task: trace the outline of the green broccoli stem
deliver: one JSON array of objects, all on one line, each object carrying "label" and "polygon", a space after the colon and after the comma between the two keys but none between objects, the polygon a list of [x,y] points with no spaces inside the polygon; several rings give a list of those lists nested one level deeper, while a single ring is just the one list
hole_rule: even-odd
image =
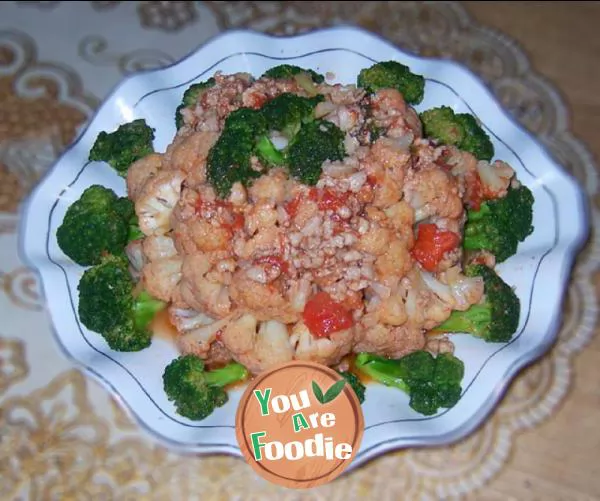
[{"label": "green broccoli stem", "polygon": [[280,131],[283,136],[289,140],[293,139],[301,128],[302,123],[298,122],[294,123],[292,123],[287,125]]},{"label": "green broccoli stem", "polygon": [[153,298],[147,291],[143,291],[135,298],[133,307],[134,317],[134,324],[137,330],[145,330],[149,324],[157,313],[166,307],[167,303]]},{"label": "green broccoli stem", "polygon": [[493,247],[491,243],[486,235],[477,234],[476,232],[470,232],[475,234],[469,234],[465,231],[463,242],[463,248],[466,250],[475,251],[485,249],[492,249]]},{"label": "green broccoli stem", "polygon": [[278,166],[285,164],[285,158],[281,151],[277,150],[270,139],[266,136],[262,136],[258,141],[256,145],[256,150],[262,160],[269,164]]},{"label": "green broccoli stem", "polygon": [[391,360],[381,357],[365,353],[359,353],[355,360],[355,364],[358,369],[376,381],[388,386],[395,387],[409,394],[410,390],[404,379],[404,374],[397,360]]},{"label": "green broccoli stem", "polygon": [[248,376],[248,370],[243,365],[233,362],[225,366],[220,368],[204,372],[205,379],[208,385],[218,387],[222,387],[246,379]]},{"label": "green broccoli stem", "polygon": [[482,330],[488,326],[492,320],[492,313],[489,304],[475,304],[465,311],[460,311],[454,310],[448,319],[440,325],[431,330],[430,333],[468,333],[476,336],[480,334]]},{"label": "green broccoli stem", "polygon": [[135,215],[130,219],[129,223],[128,242],[131,242],[146,237],[139,227],[137,215]]}]

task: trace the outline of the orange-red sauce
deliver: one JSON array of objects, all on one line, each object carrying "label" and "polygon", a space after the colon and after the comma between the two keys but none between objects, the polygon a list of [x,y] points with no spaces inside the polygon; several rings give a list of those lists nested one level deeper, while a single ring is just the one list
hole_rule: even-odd
[{"label": "orange-red sauce", "polygon": [[166,340],[171,342],[179,335],[175,327],[170,321],[168,311],[165,309],[157,313],[154,317],[150,325],[150,329],[153,333],[154,337]]}]

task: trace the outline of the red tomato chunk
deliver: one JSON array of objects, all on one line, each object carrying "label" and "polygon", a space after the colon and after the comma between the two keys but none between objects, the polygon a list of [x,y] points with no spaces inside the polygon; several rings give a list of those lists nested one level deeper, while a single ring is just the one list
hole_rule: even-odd
[{"label": "red tomato chunk", "polygon": [[334,302],[332,298],[326,292],[319,292],[308,301],[304,309],[303,318],[305,324],[311,333],[317,337],[327,337],[333,333],[350,328],[353,324],[353,320],[351,312],[344,308],[341,304]]},{"label": "red tomato chunk", "polygon": [[412,251],[413,257],[428,271],[433,272],[442,259],[445,253],[454,249],[458,246],[460,239],[459,235],[453,232],[438,229],[435,224],[421,224],[418,228],[418,236]]}]

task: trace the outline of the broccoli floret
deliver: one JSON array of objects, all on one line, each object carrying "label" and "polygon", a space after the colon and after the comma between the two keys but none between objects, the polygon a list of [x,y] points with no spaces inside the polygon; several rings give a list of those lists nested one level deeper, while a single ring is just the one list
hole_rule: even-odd
[{"label": "broccoli floret", "polygon": [[179,414],[191,420],[202,420],[209,416],[216,408],[224,405],[228,400],[228,396],[223,387],[230,384],[246,379],[248,375],[246,368],[238,363],[231,363],[221,368],[206,372],[204,362],[199,358],[193,355],[184,355],[173,360],[165,369],[163,375],[163,382],[164,390],[169,400],[173,402]]},{"label": "broccoli floret", "polygon": [[[312,110],[320,98],[294,98],[287,96],[275,101],[274,106],[269,103],[259,110],[241,108],[231,113],[227,118],[221,135],[209,153],[207,163],[207,176],[209,181],[215,188],[219,196],[226,197],[229,193],[233,184],[238,181],[247,186],[256,178],[260,176],[261,172],[251,168],[251,156],[256,155],[267,165],[286,165],[293,176],[306,184],[316,184],[320,176],[322,163],[326,160],[341,160],[344,156],[344,133],[334,124],[328,121],[313,119]],[[277,150],[267,135],[270,130],[276,130],[280,128],[290,134],[296,132],[284,150]],[[285,109],[289,110],[289,116],[286,116]]]},{"label": "broccoli floret", "polygon": [[78,285],[79,297],[78,311],[81,322],[89,329],[102,335],[111,349],[118,351],[140,351],[150,345],[152,335],[148,327],[155,314],[166,306],[164,302],[154,299],[147,292],[142,291],[138,294],[134,294],[134,284],[128,270],[128,260],[123,256],[108,256],[102,259],[101,263],[85,271]]},{"label": "broccoli floret", "polygon": [[453,110],[447,106],[439,107],[427,110],[420,115],[423,126],[423,134],[427,137],[434,138],[443,144],[459,146],[464,141],[465,135],[465,130],[463,125],[459,123]]},{"label": "broccoli floret", "polygon": [[366,388],[355,374],[349,371],[337,371],[346,381],[356,394],[361,405],[365,399],[365,394]]},{"label": "broccoli floret", "polygon": [[316,120],[302,126],[297,134],[287,147],[287,161],[290,174],[306,185],[315,185],[319,180],[322,170],[322,164],[327,160],[341,160],[345,157],[344,134],[334,123],[324,120]]},{"label": "broccoli floret", "polygon": [[[319,95],[312,98],[303,97],[290,93],[283,93],[266,103],[261,109],[262,114],[269,131],[278,131],[290,141],[297,134],[303,124],[314,120],[314,109],[318,103],[324,100],[323,96]],[[286,152],[275,148],[267,133],[258,140],[256,147],[256,152],[261,161],[267,165],[280,166],[286,164]]]},{"label": "broccoli floret", "polygon": [[462,390],[461,385],[464,374],[464,363],[452,354],[441,354],[434,358],[431,353],[420,350],[395,360],[368,353],[359,353],[356,358],[355,363],[356,368],[376,381],[388,386],[396,387],[410,396],[410,408],[424,415],[432,415],[438,412],[439,408],[451,408],[459,401]]},{"label": "broccoli floret", "polygon": [[477,159],[490,161],[494,155],[494,147],[489,137],[473,116],[467,113],[457,114],[448,106],[441,106],[424,111],[420,116],[423,126],[423,133],[425,137],[434,138],[442,144],[449,145],[453,145],[462,150],[469,152],[474,155]]},{"label": "broccoli floret", "polygon": [[432,333],[445,333],[449,332],[470,334],[489,342],[508,342],[517,330],[520,317],[520,301],[512,288],[507,284],[491,269],[484,265],[476,264],[466,267],[465,274],[470,277],[481,276],[484,282],[484,296],[482,302],[474,305],[465,311],[453,311],[448,319],[441,325],[433,329]]},{"label": "broccoli floret", "polygon": [[465,151],[472,153],[477,159],[482,160],[491,161],[495,152],[493,144],[487,134],[477,121],[473,115],[466,113],[456,115],[456,119],[459,124],[463,126],[465,132],[465,136],[459,148]]},{"label": "broccoli floret", "polygon": [[465,225],[463,244],[464,249],[472,251],[484,250],[489,252],[495,256],[497,262],[503,262],[517,252],[518,244],[526,239],[533,231],[533,208],[534,198],[532,192],[526,186],[522,185],[516,188],[509,188],[506,196],[502,198],[483,202],[478,211],[471,209],[467,210],[467,221]]},{"label": "broccoli floret", "polygon": [[285,165],[286,161],[284,152],[277,149],[267,134],[265,135],[259,138],[255,148],[257,156],[265,165],[272,166],[281,166]]},{"label": "broccoli floret", "polygon": [[122,125],[115,131],[111,133],[101,132],[98,136],[90,152],[89,160],[94,161],[102,161],[106,162],[117,171],[118,174],[125,178],[128,169],[131,164],[153,152],[154,129],[148,126],[144,119],[138,119]]},{"label": "broccoli floret", "polygon": [[251,169],[251,157],[255,150],[256,143],[259,138],[265,135],[267,128],[265,120],[260,111],[248,108],[241,108],[232,112],[225,121],[223,130],[217,141],[210,150],[207,161],[207,179],[215,189],[220,197],[227,197],[234,183],[240,181],[243,185],[248,186],[252,180],[260,176],[260,172]]},{"label": "broccoli floret", "polygon": [[187,107],[194,105],[205,90],[215,85],[215,79],[211,77],[206,81],[194,84],[191,85],[184,93],[181,104],[177,107],[175,116],[176,128],[179,129],[183,124],[183,117],[181,114],[181,110]]},{"label": "broccoli floret", "polygon": [[390,88],[398,90],[403,96],[406,102],[410,104],[418,104],[422,101],[424,94],[425,81],[423,76],[411,72],[409,67],[396,61],[382,61],[360,71],[357,80],[358,87],[364,88],[370,93],[374,93],[381,89]]},{"label": "broccoli floret", "polygon": [[287,64],[283,64],[270,68],[261,76],[276,79],[288,79],[292,78],[296,75],[303,73],[307,73],[311,78],[313,82],[319,84],[324,81],[324,76],[310,69],[306,69],[296,66]]},{"label": "broccoli floret", "polygon": [[299,130],[302,124],[314,120],[314,110],[318,103],[323,101],[324,97],[320,95],[310,98],[300,96],[290,93],[283,93],[266,103],[261,110],[267,125],[270,130],[280,131],[283,135],[289,139],[293,138]]},{"label": "broccoli floret", "polygon": [[122,253],[128,241],[139,235],[139,231],[132,201],[125,197],[119,197],[111,190],[100,185],[93,185],[85,190],[79,199],[69,206],[63,220],[56,233],[57,242],[61,250],[71,259],[80,265],[85,266],[98,264],[104,254],[118,254]]}]

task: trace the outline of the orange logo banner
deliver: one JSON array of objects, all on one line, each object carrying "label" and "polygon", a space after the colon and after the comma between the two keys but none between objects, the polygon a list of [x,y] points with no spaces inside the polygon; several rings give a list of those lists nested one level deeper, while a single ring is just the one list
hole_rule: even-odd
[{"label": "orange logo banner", "polygon": [[248,463],[262,477],[274,483],[290,488],[305,489],[328,483],[341,474],[358,452],[364,431],[364,419],[359,401],[353,390],[336,371],[323,365],[310,362],[294,361],[274,368],[260,375],[250,383],[241,400],[236,417],[236,432],[239,445]]}]

